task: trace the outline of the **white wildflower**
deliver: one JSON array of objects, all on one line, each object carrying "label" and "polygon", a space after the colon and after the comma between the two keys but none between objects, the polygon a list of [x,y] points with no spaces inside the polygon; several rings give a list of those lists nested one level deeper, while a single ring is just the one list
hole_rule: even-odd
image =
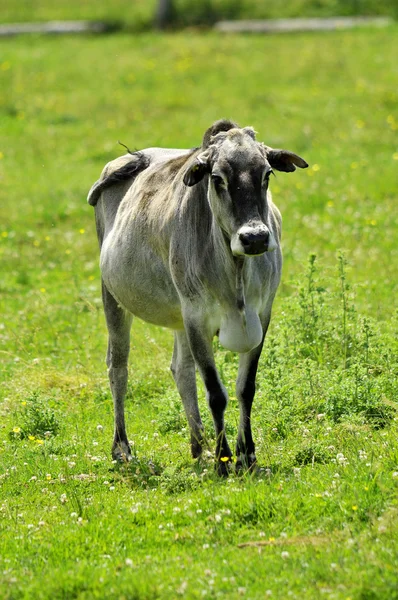
[{"label": "white wildflower", "polygon": [[346,466],[348,463],[348,461],[346,457],[345,457],[343,453],[338,453],[336,456],[336,461],[343,466]]}]

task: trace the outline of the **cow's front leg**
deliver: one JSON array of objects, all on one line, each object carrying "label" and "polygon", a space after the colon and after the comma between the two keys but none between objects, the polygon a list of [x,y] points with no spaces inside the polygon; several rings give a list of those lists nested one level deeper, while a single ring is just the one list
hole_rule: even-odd
[{"label": "cow's front leg", "polygon": [[227,404],[228,398],[227,393],[220,379],[216,369],[212,347],[211,337],[204,334],[204,327],[197,323],[189,322],[185,324],[187,335],[192,354],[194,358],[205,386],[207,400],[212,414],[216,436],[216,470],[222,476],[228,476],[228,465],[231,461],[232,454],[226,438],[224,420],[224,414]]},{"label": "cow's front leg", "polygon": [[171,366],[171,370],[183,403],[191,434],[191,449],[192,455],[195,459],[201,455],[204,433],[203,426],[199,410],[197,396],[195,364],[185,332],[186,331],[176,331],[174,335],[174,348]]},{"label": "cow's front leg", "polygon": [[262,342],[255,348],[249,352],[240,355],[238,374],[236,385],[236,394],[239,402],[240,414],[240,418],[236,450],[237,461],[236,466],[236,470],[251,469],[256,462],[255,447],[252,435],[251,422],[251,412],[256,386],[256,377],[259,359],[261,354],[266,332],[269,324],[269,318],[265,320],[263,329],[264,333]]}]

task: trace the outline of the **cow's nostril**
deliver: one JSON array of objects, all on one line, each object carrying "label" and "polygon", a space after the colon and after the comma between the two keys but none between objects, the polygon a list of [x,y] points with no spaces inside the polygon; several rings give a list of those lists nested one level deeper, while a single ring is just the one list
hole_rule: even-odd
[{"label": "cow's nostril", "polygon": [[255,235],[252,233],[244,232],[246,233],[241,233],[239,234],[239,238],[243,245],[245,246],[249,246],[255,239]]},{"label": "cow's nostril", "polygon": [[268,231],[262,231],[260,232],[243,232],[239,234],[239,238],[244,248],[248,254],[255,254],[264,252],[267,250],[269,242],[269,237],[270,235]]}]

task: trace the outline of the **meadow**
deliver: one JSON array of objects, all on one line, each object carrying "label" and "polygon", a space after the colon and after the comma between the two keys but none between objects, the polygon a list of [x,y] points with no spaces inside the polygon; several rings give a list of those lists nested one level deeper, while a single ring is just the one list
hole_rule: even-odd
[{"label": "meadow", "polygon": [[[0,40],[0,364],[0,597],[6,599],[100,599],[239,598],[389,600],[398,599],[398,382],[397,306],[398,62],[397,25],[386,29],[282,36],[223,36],[208,32],[77,37],[25,37]],[[284,272],[259,370],[253,422],[260,471],[218,480],[211,455],[194,462],[189,455],[189,436],[179,397],[169,370],[172,347],[171,332],[137,321],[133,325],[129,388],[126,415],[135,458],[129,466],[111,463],[112,405],[104,360],[107,339],[101,304],[97,245],[92,208],[86,204],[87,192],[106,162],[124,152],[117,140],[135,149],[151,146],[191,147],[199,144],[206,127],[223,116],[254,127],[265,144],[298,152],[311,166],[305,171],[278,175],[270,187],[284,218]],[[218,367],[231,396],[226,418],[230,441],[237,435],[238,409],[234,391],[237,356],[217,348]],[[201,405],[210,447],[214,446],[211,419],[201,392]]]}]

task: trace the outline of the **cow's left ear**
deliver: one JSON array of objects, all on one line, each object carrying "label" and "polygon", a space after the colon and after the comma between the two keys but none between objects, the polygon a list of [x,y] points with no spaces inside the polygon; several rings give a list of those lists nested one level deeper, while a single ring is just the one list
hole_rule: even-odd
[{"label": "cow's left ear", "polygon": [[188,186],[192,186],[196,184],[202,180],[206,173],[209,173],[209,168],[208,161],[203,156],[199,156],[188,168],[183,176],[183,180],[184,184]]},{"label": "cow's left ear", "polygon": [[303,168],[308,168],[308,163],[304,159],[290,151],[279,149],[266,148],[266,157],[271,167],[279,171],[292,172],[296,170],[296,167]]}]

